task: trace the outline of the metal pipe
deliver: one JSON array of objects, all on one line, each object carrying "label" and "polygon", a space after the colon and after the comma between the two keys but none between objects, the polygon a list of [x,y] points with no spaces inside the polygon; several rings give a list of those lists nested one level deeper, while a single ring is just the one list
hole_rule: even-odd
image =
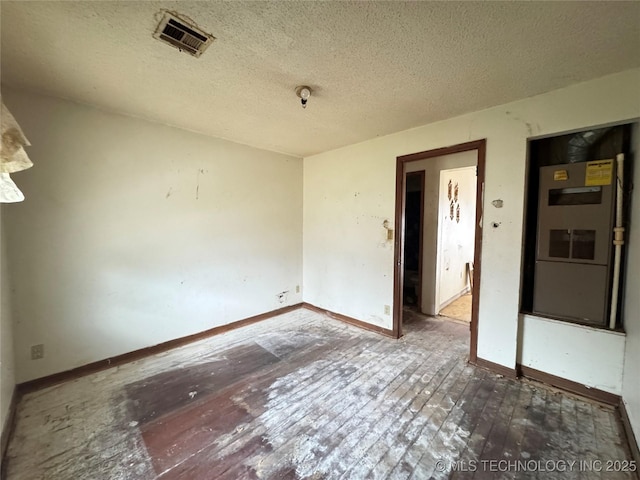
[{"label": "metal pipe", "polygon": [[613,230],[614,234],[613,244],[615,249],[614,256],[614,266],[609,327],[611,329],[615,329],[617,317],[617,311],[619,291],[620,275],[621,251],[624,243],[623,210],[624,169],[624,154],[618,154],[616,157],[617,162],[616,175],[616,214],[615,225]]}]

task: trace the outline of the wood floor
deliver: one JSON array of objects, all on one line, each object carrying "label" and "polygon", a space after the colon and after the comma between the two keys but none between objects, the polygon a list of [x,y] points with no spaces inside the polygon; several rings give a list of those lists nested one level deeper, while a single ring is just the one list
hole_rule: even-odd
[{"label": "wood floor", "polygon": [[[415,315],[405,321],[405,337],[395,340],[348,326],[314,312],[299,310],[162,354],[24,396],[18,406],[16,429],[8,449],[8,480],[149,479],[234,479],[251,478],[286,479],[571,478],[635,478],[630,472],[599,472],[596,463],[631,459],[616,411],[536,384],[508,379],[467,365],[469,326]],[[573,471],[542,471],[561,461],[574,462]]]}]

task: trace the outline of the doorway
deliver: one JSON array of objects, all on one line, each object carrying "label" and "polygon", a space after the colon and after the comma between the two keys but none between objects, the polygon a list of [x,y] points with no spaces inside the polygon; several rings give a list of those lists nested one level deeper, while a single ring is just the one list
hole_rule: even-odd
[{"label": "doorway", "polygon": [[405,202],[405,222],[403,256],[404,254],[403,273],[403,307],[420,311],[422,296],[422,269],[424,201],[425,171],[406,173]]},{"label": "doorway", "polygon": [[[457,155],[467,151],[476,164],[474,175],[475,179],[475,211],[469,211],[469,206],[464,207],[454,201],[452,220],[449,201],[448,208],[449,221],[458,224],[466,211],[467,219],[472,218],[474,227],[472,260],[464,259],[466,279],[468,280],[471,298],[470,345],[470,362],[475,363],[477,359],[477,342],[479,295],[481,266],[482,212],[482,196],[484,181],[486,139],[453,146],[397,157],[396,170],[396,215],[395,228],[397,233],[395,242],[394,295],[393,327],[394,335],[398,338],[402,336],[403,313],[405,305],[405,280],[413,283],[405,272],[406,259],[405,255],[408,199],[407,194],[407,183],[414,172],[427,170],[427,184],[435,180],[435,187],[424,186],[422,196],[439,195],[440,172],[434,180],[432,169],[446,157],[460,162],[465,155]],[[437,314],[443,304],[452,299],[455,295],[444,298],[449,290],[439,288],[436,293],[437,275],[437,236],[433,226],[438,224],[436,217],[440,215],[437,207],[439,201],[425,198],[422,203],[426,206],[422,214],[423,225],[421,231],[430,234],[424,236],[422,242],[423,246],[420,265],[422,269],[419,307],[421,312],[431,315]],[[449,169],[472,166],[468,164],[457,165],[448,164]],[[452,181],[452,200],[455,193],[455,181]],[[471,264],[467,270],[467,263]]]}]

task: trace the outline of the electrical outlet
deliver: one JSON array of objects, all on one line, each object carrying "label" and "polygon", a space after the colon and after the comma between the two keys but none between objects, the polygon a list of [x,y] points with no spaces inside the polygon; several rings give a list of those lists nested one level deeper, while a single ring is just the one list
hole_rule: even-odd
[{"label": "electrical outlet", "polygon": [[300,293],[300,287],[298,284],[296,287],[296,293]]},{"label": "electrical outlet", "polygon": [[44,345],[42,344],[37,344],[39,345],[35,345],[31,346],[31,358],[32,360],[41,359],[44,357]]},{"label": "electrical outlet", "polygon": [[390,315],[390,306],[388,305],[384,305],[384,314],[386,315]]},{"label": "electrical outlet", "polygon": [[394,231],[391,229],[387,229],[387,240],[393,240],[394,236]]}]

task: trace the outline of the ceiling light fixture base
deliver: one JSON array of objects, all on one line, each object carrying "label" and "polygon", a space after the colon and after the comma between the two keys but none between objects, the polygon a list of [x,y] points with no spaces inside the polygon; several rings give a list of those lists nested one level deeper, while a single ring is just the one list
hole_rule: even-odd
[{"label": "ceiling light fixture base", "polygon": [[296,94],[301,100],[301,104],[303,108],[306,108],[307,102],[312,92],[311,88],[303,85],[304,86],[300,86],[296,87]]}]

